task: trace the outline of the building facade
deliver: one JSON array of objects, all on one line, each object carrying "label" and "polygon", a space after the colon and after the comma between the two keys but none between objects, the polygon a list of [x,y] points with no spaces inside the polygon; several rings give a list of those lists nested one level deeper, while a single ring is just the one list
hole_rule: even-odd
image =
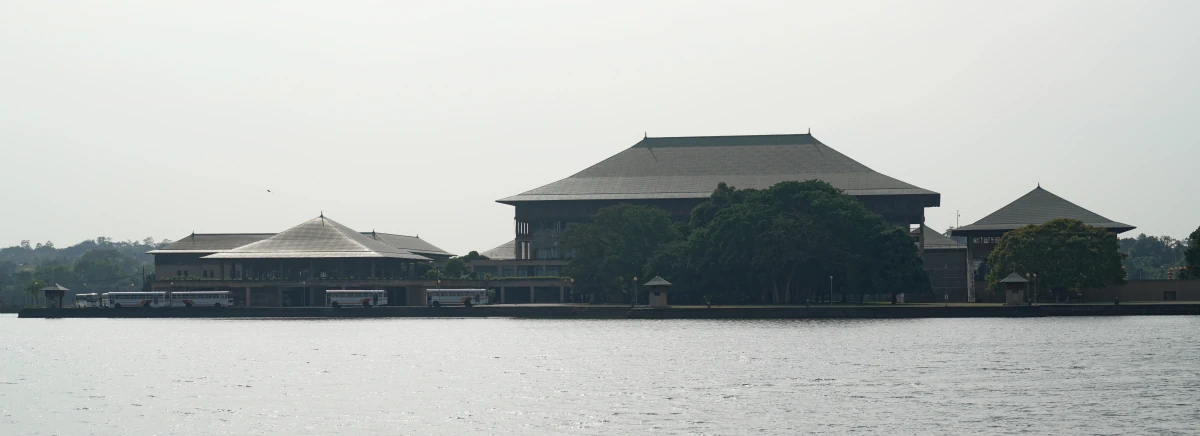
[{"label": "building facade", "polygon": [[512,259],[519,261],[557,261],[567,257],[557,243],[568,224],[588,221],[601,208],[621,204],[646,205],[664,209],[674,220],[686,221],[693,208],[706,200],[721,182],[740,189],[764,189],[784,181],[822,180],[859,199],[869,209],[896,226],[913,231],[918,245],[924,247],[924,208],[940,206],[940,194],[923,189],[874,171],[822,143],[809,134],[646,138],[629,148],[565,179],[497,201],[515,207]]},{"label": "building facade", "polygon": [[967,257],[970,268],[968,272],[968,302],[976,302],[976,290],[986,288],[985,278],[989,271],[987,259],[1005,233],[1029,225],[1040,225],[1055,219],[1069,219],[1078,220],[1087,225],[1104,228],[1117,234],[1132,230],[1136,227],[1109,219],[1075,204],[1044,189],[1039,184],[1035,189],[974,223],[951,230],[951,235],[957,237],[965,237],[967,241]]},{"label": "building facade", "polygon": [[149,252],[155,257],[155,279],[152,286],[157,291],[175,292],[205,290],[231,290],[240,306],[321,306],[325,304],[324,291],[330,289],[383,289],[388,291],[389,303],[395,305],[424,305],[423,292],[428,283],[420,274],[435,262],[447,259],[453,255],[417,237],[373,232],[357,232],[323,215],[276,234],[192,234],[161,249]]}]

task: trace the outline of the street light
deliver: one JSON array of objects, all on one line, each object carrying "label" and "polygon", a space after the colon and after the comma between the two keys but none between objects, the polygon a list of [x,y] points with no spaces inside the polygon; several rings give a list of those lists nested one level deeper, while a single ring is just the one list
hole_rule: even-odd
[{"label": "street light", "polygon": [[631,307],[635,306],[636,305],[637,295],[637,287],[638,279],[635,275],[633,278],[633,300],[631,303]]}]

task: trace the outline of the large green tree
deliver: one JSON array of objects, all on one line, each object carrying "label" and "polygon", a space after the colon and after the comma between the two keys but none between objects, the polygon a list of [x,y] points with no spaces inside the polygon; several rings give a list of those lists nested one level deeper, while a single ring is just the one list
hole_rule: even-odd
[{"label": "large green tree", "polygon": [[1116,234],[1099,227],[1088,226],[1077,220],[1057,219],[1041,225],[1029,225],[1004,234],[988,258],[989,272],[986,279],[993,290],[1000,289],[1000,280],[1012,273],[1037,275],[1036,284],[1039,296],[1073,297],[1082,295],[1083,290],[1125,283],[1121,262],[1123,255],[1118,251],[1119,245]]},{"label": "large green tree", "polygon": [[468,268],[465,262],[460,258],[449,258],[442,269],[442,273],[448,278],[460,278],[468,274]]},{"label": "large green tree", "polygon": [[831,285],[842,294],[928,292],[930,286],[912,239],[901,229],[891,225],[878,215],[866,210],[862,203],[825,182],[812,180],[804,182],[783,182],[764,190],[737,190],[724,185],[718,186],[711,199],[693,210],[689,239],[689,265],[702,279],[700,285],[722,299],[733,302],[796,303],[828,295]]},{"label": "large green tree", "polygon": [[648,262],[660,248],[679,239],[679,232],[664,210],[654,207],[622,204],[601,209],[595,214],[590,222],[573,224],[567,227],[561,240],[562,247],[572,255],[566,273],[576,281],[574,286],[585,292],[597,295],[601,300],[625,302],[631,298],[629,292],[633,287],[633,278],[640,276]]},{"label": "large green tree", "polygon": [[1166,279],[1168,271],[1172,268],[1184,266],[1185,251],[1188,247],[1186,240],[1178,240],[1168,236],[1149,236],[1140,233],[1137,237],[1125,238],[1120,239],[1120,251],[1127,256],[1122,261],[1129,280]]},{"label": "large green tree", "polygon": [[1185,263],[1184,278],[1200,278],[1200,227],[1188,236],[1188,247],[1185,253]]}]

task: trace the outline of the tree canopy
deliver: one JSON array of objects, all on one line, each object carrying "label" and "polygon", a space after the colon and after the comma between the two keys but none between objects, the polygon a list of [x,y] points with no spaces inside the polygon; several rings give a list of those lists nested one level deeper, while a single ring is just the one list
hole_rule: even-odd
[{"label": "tree canopy", "polygon": [[1000,289],[999,281],[1013,272],[1023,275],[1036,273],[1038,294],[1061,296],[1080,296],[1083,290],[1124,283],[1124,273],[1121,267],[1123,255],[1118,251],[1119,245],[1116,234],[1102,228],[1085,225],[1079,220],[1057,219],[1041,225],[1029,225],[1007,233],[1002,237],[988,258],[990,269],[987,280],[991,289],[996,290]]},{"label": "tree canopy", "polygon": [[152,266],[153,258],[145,252],[167,245],[169,241],[156,242],[151,237],[141,241],[115,241],[111,238],[101,237],[59,249],[51,242],[32,244],[27,240],[18,245],[0,249],[0,305],[12,304],[39,298],[36,292],[29,293],[27,288],[38,288],[58,283],[70,289],[72,293],[111,291],[117,289],[136,289],[143,286],[141,267]]},{"label": "tree canopy", "polygon": [[1188,237],[1187,243],[1188,247],[1185,253],[1185,263],[1186,269],[1184,273],[1185,278],[1200,278],[1200,226]]},{"label": "tree canopy", "polygon": [[566,230],[561,241],[563,248],[572,255],[567,268],[577,287],[585,292],[595,294],[608,301],[630,301],[624,296],[634,287],[633,278],[639,276],[648,262],[661,247],[679,239],[679,231],[664,210],[648,206],[618,205],[602,209],[595,214],[591,222],[570,224]]},{"label": "tree canopy", "polygon": [[674,295],[697,302],[713,299],[730,303],[798,303],[818,295],[827,295],[831,285],[846,294],[921,292],[930,291],[929,279],[923,270],[913,239],[902,229],[887,223],[882,217],[866,210],[862,203],[823,181],[783,182],[765,190],[738,190],[721,183],[708,200],[694,208],[688,224],[673,224],[666,212],[653,207],[621,205],[600,210],[591,222],[569,226],[562,243],[573,255],[567,271],[583,290],[614,295],[629,287],[626,283],[635,275],[671,277]]},{"label": "tree canopy", "polygon": [[1187,241],[1174,239],[1169,236],[1148,236],[1140,233],[1136,238],[1121,238],[1120,243],[1120,252],[1126,255],[1122,262],[1129,280],[1167,279],[1167,273],[1171,268],[1183,266],[1185,253],[1188,248]]}]

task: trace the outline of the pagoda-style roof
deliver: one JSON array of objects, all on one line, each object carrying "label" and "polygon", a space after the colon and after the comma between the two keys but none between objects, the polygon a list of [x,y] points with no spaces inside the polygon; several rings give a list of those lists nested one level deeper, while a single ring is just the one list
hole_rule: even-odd
[{"label": "pagoda-style roof", "polygon": [[514,239],[492,249],[480,253],[480,255],[488,257],[491,260],[511,260],[516,258],[515,254],[516,250],[516,241]]},{"label": "pagoda-style roof", "polygon": [[965,249],[966,245],[931,228],[932,227],[925,226],[923,231],[925,247],[926,250],[942,250]]},{"label": "pagoda-style roof", "polygon": [[57,283],[54,284],[54,285],[41,288],[39,291],[43,292],[50,291],[68,291],[70,290]]},{"label": "pagoda-style roof", "polygon": [[425,257],[366,236],[326,217],[320,216],[265,239],[229,250],[203,257],[207,259],[320,258],[393,258],[419,260],[431,260]]},{"label": "pagoda-style roof", "polygon": [[1009,275],[1000,281],[1000,283],[1028,283],[1028,280],[1023,277],[1019,274],[1014,272]]},{"label": "pagoda-style roof", "polygon": [[392,234],[372,231],[373,232],[362,232],[363,235],[382,242],[394,247],[420,255],[427,255],[447,257],[451,257],[454,255],[416,236]]},{"label": "pagoda-style roof", "polygon": [[644,199],[708,198],[721,181],[740,189],[765,189],[780,182],[791,181],[822,180],[854,196],[918,196],[927,208],[940,205],[940,194],[920,188],[877,172],[822,143],[809,134],[645,138],[634,146],[565,179],[498,201],[507,204],[540,201],[573,200],[621,200]]},{"label": "pagoda-style roof", "polygon": [[1039,225],[1055,219],[1076,219],[1087,225],[1105,228],[1117,233],[1133,230],[1134,226],[1114,221],[1083,208],[1044,189],[1040,186],[1014,201],[972,224],[954,229],[951,233],[955,236],[996,235],[1029,225]]},{"label": "pagoda-style roof", "polygon": [[160,249],[149,251],[148,254],[211,254],[226,251],[271,237],[274,233],[227,233],[201,234],[193,233]]},{"label": "pagoda-style roof", "polygon": [[672,284],[661,277],[656,275],[655,277],[643,285],[647,287],[664,286],[672,286]]}]

